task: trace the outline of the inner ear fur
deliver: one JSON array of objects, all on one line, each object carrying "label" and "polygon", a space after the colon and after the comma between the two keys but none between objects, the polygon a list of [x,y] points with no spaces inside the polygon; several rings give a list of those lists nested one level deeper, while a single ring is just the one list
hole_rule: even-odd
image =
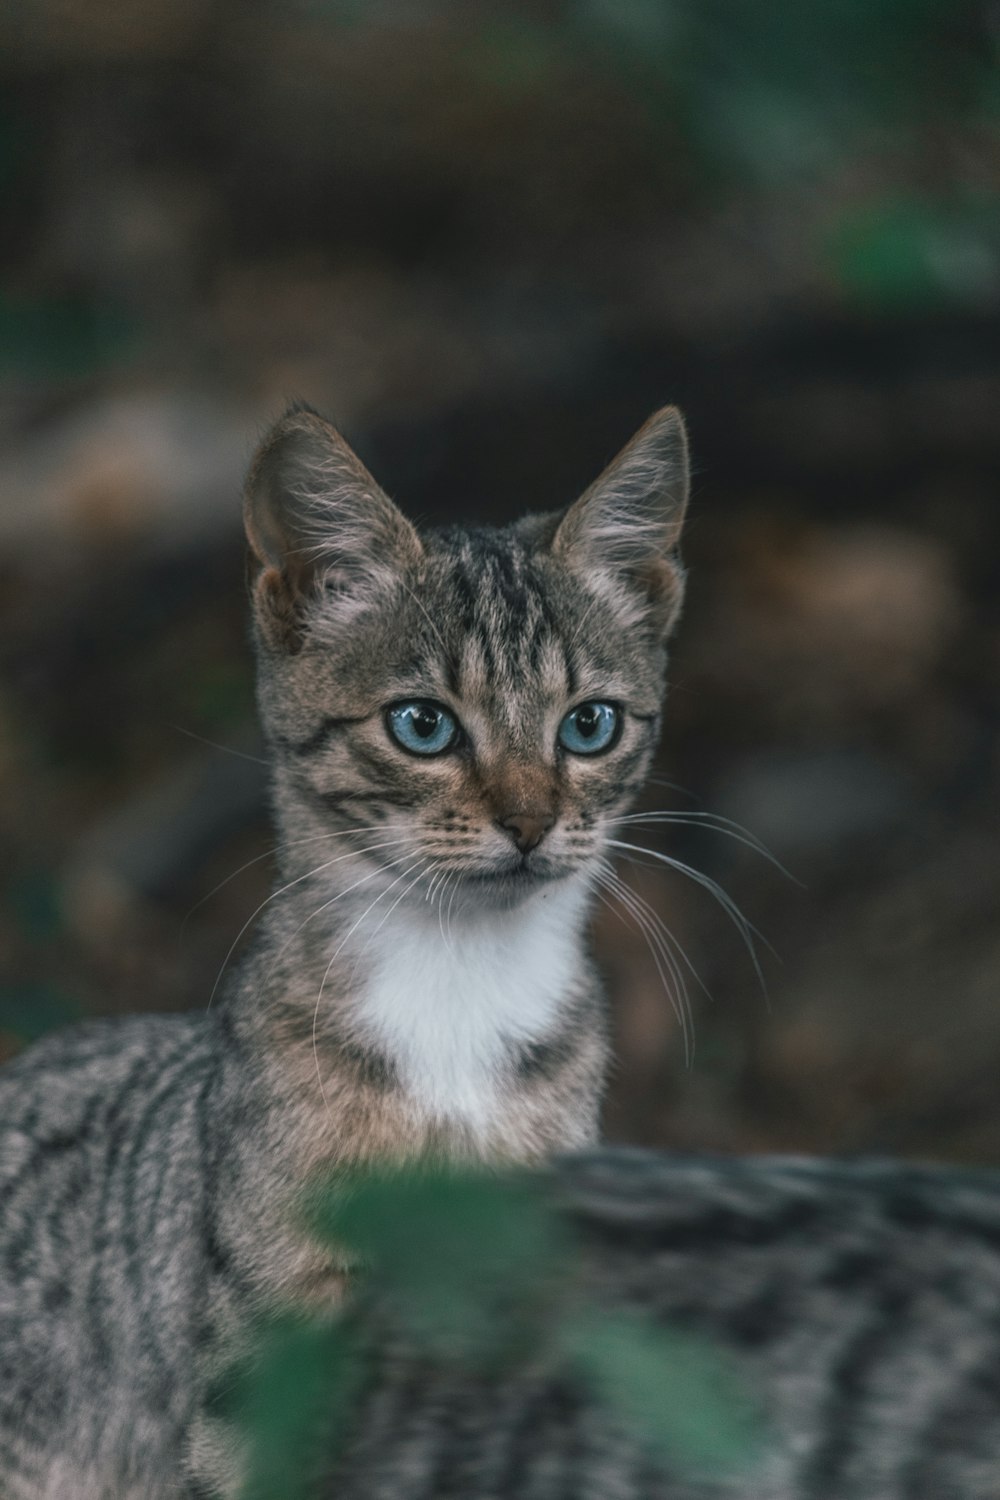
[{"label": "inner ear fur", "polygon": [[365,604],[378,584],[417,561],[423,550],[414,528],[382,490],[339,432],[314,410],[294,406],[268,431],[253,459],[244,490],[244,525],[257,572],[252,589],[258,623],[271,642],[293,647],[299,639],[306,606],[322,590],[339,597],[345,607]]},{"label": "inner ear fur", "polygon": [[667,406],[654,413],[560,520],[553,542],[553,550],[567,565],[599,584],[636,595],[656,613],[663,628],[669,628],[677,618],[683,593],[683,573],[678,550],[689,494],[689,458],[685,425],[677,407]]}]

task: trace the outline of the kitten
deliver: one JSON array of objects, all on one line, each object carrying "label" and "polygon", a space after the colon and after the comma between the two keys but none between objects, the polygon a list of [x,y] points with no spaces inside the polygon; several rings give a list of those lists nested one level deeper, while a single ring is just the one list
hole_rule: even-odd
[{"label": "kitten", "polygon": [[[687,442],[676,410],[658,412],[566,514],[531,517],[503,530],[448,530],[419,536],[333,429],[309,409],[291,410],[261,444],[245,489],[261,716],[272,754],[280,872],[253,949],[220,1003],[202,1014],[93,1023],[35,1046],[0,1074],[0,1493],[4,1500],[178,1496],[200,1372],[216,1367],[260,1310],[289,1300],[325,1308],[340,1295],[347,1270],[296,1228],[295,1208],[315,1168],[425,1157],[526,1164],[595,1141],[607,1049],[600,990],[584,941],[590,900],[614,824],[640,787],[658,736],[668,637],[680,610],[684,578],[676,553],[687,498]],[[232,1494],[238,1484],[225,1434],[201,1422],[188,1442],[189,1467],[204,1486]]]}]

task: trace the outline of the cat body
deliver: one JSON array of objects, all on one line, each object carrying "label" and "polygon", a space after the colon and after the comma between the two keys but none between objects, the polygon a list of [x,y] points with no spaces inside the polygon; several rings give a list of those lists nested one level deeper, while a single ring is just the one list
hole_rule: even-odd
[{"label": "cat body", "polygon": [[301,1226],[301,1195],[315,1171],[417,1159],[530,1164],[595,1141],[607,1050],[600,986],[586,950],[585,925],[614,824],[640,787],[658,735],[668,636],[680,607],[684,579],[675,553],[687,495],[686,445],[679,416],[669,408],[654,418],[565,515],[532,518],[505,529],[417,534],[334,431],[311,411],[292,410],[262,443],[247,485],[260,713],[272,756],[279,876],[248,957],[212,1007],[201,1014],[94,1023],[37,1044],[0,1074],[0,1500],[166,1500],[185,1493],[236,1493],[240,1462],[225,1431],[197,1415],[203,1386],[241,1347],[257,1314],[286,1306],[327,1309],[341,1298],[350,1259],[319,1248]]},{"label": "cat body", "polygon": [[[414,1500],[453,1495],[468,1500],[838,1500],[995,1500],[1000,1491],[1000,1174],[859,1160],[848,1162],[782,1158],[717,1159],[603,1148],[561,1162],[552,1190],[581,1242],[583,1307],[640,1315],[642,1329],[678,1339],[681,1364],[694,1344],[736,1380],[725,1401],[709,1398],[715,1422],[732,1422],[738,1391],[755,1417],[756,1438],[743,1457],[728,1436],[720,1442],[729,1462],[714,1467],[675,1444],[660,1448],[649,1438],[658,1408],[647,1402],[644,1442],[587,1384],[554,1339],[530,1357],[471,1372],[466,1361],[436,1359],[379,1328],[372,1341],[371,1372],[346,1442],[319,1473],[309,1500]],[[697,1424],[705,1394],[679,1378],[662,1382],[662,1412]]]}]

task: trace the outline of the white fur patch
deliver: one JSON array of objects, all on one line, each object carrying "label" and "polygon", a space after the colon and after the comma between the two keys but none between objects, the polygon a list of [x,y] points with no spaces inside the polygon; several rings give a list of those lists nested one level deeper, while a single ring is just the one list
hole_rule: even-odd
[{"label": "white fur patch", "polygon": [[587,891],[583,882],[573,881],[544,888],[513,910],[462,912],[443,933],[435,909],[402,908],[382,927],[369,952],[370,976],[360,998],[359,1017],[396,1067],[405,1090],[434,1118],[460,1120],[479,1129],[488,1129],[499,1107],[498,1066],[510,1044],[541,1040],[551,1028],[581,967],[581,932],[586,913]]}]

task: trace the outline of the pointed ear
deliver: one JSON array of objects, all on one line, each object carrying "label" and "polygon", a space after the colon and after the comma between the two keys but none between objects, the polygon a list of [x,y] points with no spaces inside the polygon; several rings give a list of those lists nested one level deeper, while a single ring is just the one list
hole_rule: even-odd
[{"label": "pointed ear", "polygon": [[292,408],[269,432],[256,452],[245,487],[244,516],[246,535],[259,570],[252,589],[257,622],[270,645],[293,650],[300,644],[307,605],[322,593],[338,601],[347,617],[366,605],[396,575],[421,557],[422,549],[416,531],[384,493],[338,432],[309,408]]},{"label": "pointed ear", "polygon": [[683,421],[676,407],[665,407],[654,414],[586,491],[566,512],[554,536],[553,551],[570,567],[617,602],[650,615],[659,630],[668,631],[676,621],[683,596],[684,575],[677,551],[687,503],[689,483],[688,445]]}]

